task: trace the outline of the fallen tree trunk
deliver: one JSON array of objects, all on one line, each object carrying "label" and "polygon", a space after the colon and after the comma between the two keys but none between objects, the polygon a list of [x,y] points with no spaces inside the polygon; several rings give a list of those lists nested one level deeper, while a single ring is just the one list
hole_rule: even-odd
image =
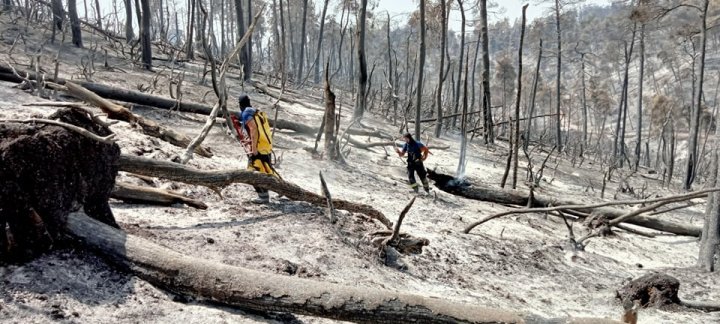
[{"label": "fallen tree trunk", "polygon": [[340,320],[369,323],[425,322],[432,323],[619,323],[608,319],[548,319],[470,304],[391,291],[385,289],[348,286],[262,272],[195,258],[174,251],[133,235],[129,235],[93,220],[82,213],[73,213],[68,216],[67,231],[80,240],[89,248],[99,253],[112,263],[155,285],[178,294],[196,296],[226,305],[257,311],[280,311],[324,317]]},{"label": "fallen tree trunk", "polygon": [[[433,117],[431,118],[421,119],[420,122],[423,123],[432,122],[437,121],[437,117]],[[449,115],[441,117],[443,120],[455,117],[461,116],[463,114],[461,113],[458,113]],[[473,111],[475,112],[470,112],[465,115],[469,115],[467,116],[483,112],[481,111]],[[407,123],[411,124],[415,124],[415,120],[407,120]]]},{"label": "fallen tree trunk", "polygon": [[[73,80],[73,82],[84,87],[89,90],[106,99],[122,101],[165,109],[175,109],[179,111],[209,115],[212,109],[211,106],[190,102],[179,102],[174,99],[147,94],[138,91],[125,89],[92,82],[88,82]],[[12,68],[4,64],[0,63],[0,80],[15,83],[21,83],[23,80],[14,75]],[[68,81],[61,78],[54,79],[49,75],[44,75],[44,80],[63,85]],[[38,77],[35,72],[21,71],[16,71],[21,75],[27,75],[30,80],[37,81]]]},{"label": "fallen tree trunk", "polygon": [[[570,201],[566,201],[552,197],[542,197],[535,192],[532,203],[528,205],[529,196],[526,193],[515,190],[507,190],[494,188],[478,184],[461,183],[453,177],[430,170],[428,170],[428,178],[434,181],[437,188],[452,194],[471,199],[503,204],[517,205],[524,207],[528,206],[533,207],[546,207],[564,205],[584,205],[584,204]],[[697,226],[687,225],[665,220],[644,216],[636,216],[626,222],[628,223],[660,231],[671,233],[679,235],[700,237],[703,228]],[[593,213],[597,215],[602,216],[610,220],[627,214],[627,211],[606,207],[600,207],[591,209],[578,209],[578,211],[585,213]]]},{"label": "fallen tree trunk", "polygon": [[159,205],[167,206],[180,203],[199,209],[206,209],[209,207],[202,201],[187,197],[175,192],[154,188],[143,187],[126,183],[116,182],[115,186],[111,193],[110,197],[116,199],[121,200],[127,203],[137,203]]},{"label": "fallen tree trunk", "polygon": [[[304,201],[320,207],[326,206],[326,199],[322,196],[303,189],[296,185],[274,177],[260,173],[244,170],[218,170],[208,171],[195,169],[181,164],[126,155],[121,155],[118,162],[119,170],[148,176],[152,176],[186,183],[205,186],[219,192],[221,188],[234,183],[243,183],[248,184],[272,191],[296,201]],[[352,212],[364,214],[371,218],[378,220],[388,228],[391,228],[392,224],[382,213],[370,205],[355,203],[343,200],[333,199],[333,204],[336,209],[342,209]]]},{"label": "fallen tree trunk", "polygon": [[[270,124],[278,129],[283,129],[290,130],[306,135],[315,136],[320,129],[300,123],[281,119],[278,119],[276,124],[273,120],[269,120]],[[381,133],[380,131],[371,131],[356,129],[351,129],[346,132],[351,135],[364,136],[384,138],[390,137],[390,135]]]},{"label": "fallen tree trunk", "polygon": [[[174,110],[205,115],[210,115],[212,111],[212,106],[186,101],[177,102],[177,100],[126,89],[96,83],[72,80],[73,82],[89,90],[103,98],[111,100],[116,100],[144,106],[168,110]],[[279,119],[276,127],[280,129],[289,129],[304,134],[315,135],[319,129],[307,125],[291,121]],[[23,79],[14,75],[12,68],[4,64],[0,63],[0,80],[16,83],[22,83]],[[386,138],[390,135],[377,131],[370,131],[357,129],[348,131],[350,135],[369,136]],[[44,80],[62,85],[66,84],[67,80],[61,78],[53,79],[49,76],[45,75]],[[34,72],[20,71],[16,71],[21,75],[28,75],[29,80],[37,81],[37,76]],[[234,110],[228,110],[232,113],[238,113]],[[273,121],[269,120],[272,127]]]},{"label": "fallen tree trunk", "polygon": [[287,95],[277,91],[271,89],[263,83],[259,81],[251,80],[251,84],[256,88],[267,95],[276,99],[292,104],[297,104],[305,108],[313,110],[324,110],[324,108],[320,108],[315,106],[310,105],[302,101],[297,100]]},{"label": "fallen tree trunk", "polygon": [[[93,104],[98,107],[112,119],[121,120],[133,124],[138,124],[141,128],[144,134],[159,138],[178,147],[187,148],[190,143],[190,138],[169,128],[163,126],[152,120],[139,116],[122,106],[113,103],[103,98],[83,87],[72,82],[67,82],[65,85],[71,95],[77,98]],[[194,151],[198,154],[205,157],[212,157],[213,155],[208,149],[202,146],[197,146]]]}]

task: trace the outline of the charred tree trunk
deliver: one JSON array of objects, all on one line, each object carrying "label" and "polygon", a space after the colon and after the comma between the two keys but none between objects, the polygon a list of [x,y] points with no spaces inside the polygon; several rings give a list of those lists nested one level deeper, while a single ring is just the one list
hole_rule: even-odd
[{"label": "charred tree trunk", "polygon": [[628,50],[627,44],[625,47],[625,67],[621,92],[621,99],[618,108],[618,118],[616,122],[616,130],[613,153],[613,163],[616,165],[621,165],[624,158],[625,151],[624,150],[624,127],[622,124],[626,117],[624,108],[628,99],[627,95],[628,91],[629,68],[634,47],[634,41],[636,33],[636,24],[634,25]]},{"label": "charred tree trunk", "polygon": [[356,39],[357,43],[358,66],[359,70],[358,77],[356,103],[353,115],[353,119],[357,120],[361,120],[366,109],[367,102],[367,98],[366,94],[367,90],[367,66],[365,52],[366,15],[368,0],[361,0],[361,4],[359,9],[357,35]]},{"label": "charred tree trunk", "polygon": [[390,28],[390,16],[387,12],[387,27],[386,31],[387,49],[388,71],[388,81],[390,89],[390,97],[392,102],[393,108],[393,126],[395,126],[397,117],[398,100],[397,96],[398,92],[398,86],[397,88],[398,80],[395,76],[397,67],[393,68],[392,47],[391,43]]},{"label": "charred tree trunk", "polygon": [[182,254],[135,236],[129,235],[93,220],[83,213],[73,213],[68,216],[67,232],[120,268],[125,269],[150,283],[178,294],[196,296],[225,305],[262,312],[278,311],[312,315],[347,321],[381,323],[416,322],[439,323],[525,323],[534,324],[551,322],[608,324],[617,322],[601,319],[547,319],[532,315],[520,315],[507,311],[440,299],[395,292],[378,288],[352,287],[300,278],[266,273],[195,258]]},{"label": "charred tree trunk", "polygon": [[639,45],[639,64],[638,99],[637,110],[638,108],[637,131],[637,142],[635,148],[635,153],[634,170],[637,170],[639,166],[641,157],[642,134],[643,116],[643,89],[644,73],[645,47],[644,43],[645,33],[645,24],[643,23],[640,28]]},{"label": "charred tree trunk", "polygon": [[165,23],[164,6],[164,4],[163,0],[158,0],[159,2],[159,13],[160,33],[160,38],[163,42],[167,40],[166,34],[167,28],[166,30],[167,27]]},{"label": "charred tree trunk", "polygon": [[691,119],[690,132],[688,143],[688,154],[684,184],[683,189],[690,190],[695,179],[699,162],[698,149],[698,143],[701,109],[702,111],[704,74],[707,40],[707,19],[709,0],[703,1],[702,22],[700,32],[700,53],[698,64],[698,73],[697,84],[695,88],[694,101]]},{"label": "charred tree trunk", "polygon": [[581,82],[582,92],[581,96],[582,104],[583,132],[583,136],[582,141],[580,147],[580,156],[584,156],[585,149],[588,144],[588,110],[586,96],[585,70],[585,52],[581,53]]},{"label": "charred tree trunk", "polygon": [[[235,0],[235,6],[237,25],[237,33],[238,41],[242,38],[245,33],[245,25],[244,20],[243,5],[242,0]],[[250,80],[251,76],[251,69],[250,62],[248,62],[247,50],[247,46],[244,46],[239,55],[240,64],[243,66],[243,80],[245,81]]]},{"label": "charred tree trunk", "polygon": [[[140,30],[140,37],[142,37],[142,30],[143,26],[142,21],[142,13],[140,0],[134,0],[135,5],[136,9],[135,14],[136,12],[136,18],[138,26]],[[140,40],[139,40],[137,41],[142,41]]]},{"label": "charred tree trunk", "polygon": [[[177,109],[180,111],[210,115],[211,107],[206,105],[185,101],[178,103],[177,100],[148,94],[133,90],[127,90],[122,88],[109,86],[97,83],[76,81],[75,83],[82,86],[104,98],[112,100],[117,100],[164,109]],[[0,64],[0,80],[18,83],[21,83],[23,80],[14,75],[13,71],[10,67]],[[35,72],[24,71],[17,71],[29,76],[27,78],[34,81],[39,79]],[[44,79],[62,85],[66,84],[67,80],[59,78],[53,79],[47,77]]]},{"label": "charred tree trunk", "polygon": [[[715,192],[708,194],[708,198],[704,223],[700,244],[698,264],[703,270],[710,272],[715,271],[716,265],[716,257],[720,243],[720,193]],[[720,141],[716,145],[716,150],[712,152],[712,161],[713,173],[711,181],[709,185],[715,187],[718,183],[718,179],[720,147]],[[716,130],[716,136],[720,135],[720,126]]]},{"label": "charred tree trunk", "polygon": [[[468,84],[468,78],[469,56],[466,56],[465,69],[465,78],[463,84],[463,92],[461,124],[461,135],[460,133],[461,141],[459,159],[456,175],[459,178],[463,178],[465,174],[466,157],[467,147],[467,133],[468,111],[468,100],[467,96]],[[463,21],[464,19],[464,13],[463,15]],[[459,2],[462,0],[458,0]]]},{"label": "charred tree trunk", "polygon": [[95,0],[96,19],[96,24],[98,28],[102,30],[103,29],[102,24],[102,15],[101,11],[100,4],[99,0]]},{"label": "charred tree trunk", "polygon": [[153,188],[142,187],[126,183],[116,183],[116,184],[110,195],[110,198],[117,199],[127,203],[146,204],[169,206],[180,203],[181,204],[185,204],[191,207],[204,210],[208,208],[206,204],[199,200],[186,197],[179,193]]},{"label": "charred tree trunk", "polygon": [[195,0],[188,0],[188,29],[186,35],[187,35],[186,40],[186,57],[189,61],[194,59],[194,51],[193,40],[194,40],[193,36],[195,17]]},{"label": "charred tree trunk", "polygon": [[489,48],[488,29],[487,6],[487,0],[480,0],[480,6],[481,32],[483,56],[482,55],[483,65],[483,99],[482,101],[484,117],[484,140],[486,144],[493,144],[495,135],[494,136],[493,120],[491,107],[492,103],[490,93],[490,71]]},{"label": "charred tree trunk", "polygon": [[150,23],[151,17],[150,4],[150,0],[141,0],[142,10],[142,25],[141,32],[142,60],[144,69],[148,70],[152,70],[152,53],[150,31]]},{"label": "charred tree trunk", "polygon": [[335,133],[335,124],[336,120],[335,109],[336,109],[335,104],[336,95],[331,91],[329,76],[329,66],[326,64],[325,73],[325,84],[324,88],[326,109],[324,117],[325,149],[325,153],[328,159],[335,160],[338,158],[338,154],[337,137]]},{"label": "charred tree trunk", "polygon": [[220,18],[221,37],[220,52],[220,57],[224,57],[227,53],[227,46],[226,27],[225,29],[226,23],[225,21],[226,17],[226,11],[227,9],[226,4],[226,0],[221,0],[221,4],[220,5],[221,9]]},{"label": "charred tree trunk", "polygon": [[52,18],[52,34],[51,43],[55,43],[56,31],[62,31],[64,23],[64,18],[65,14],[61,0],[51,0],[51,9],[53,17]]},{"label": "charred tree trunk", "polygon": [[[120,120],[139,125],[144,134],[159,138],[172,144],[181,147],[187,147],[190,143],[190,139],[183,134],[177,132],[170,128],[165,127],[152,120],[136,115],[127,109],[102,98],[96,94],[81,86],[69,82],[65,84],[69,93],[77,98],[93,104],[97,106],[112,119]],[[210,157],[213,155],[206,148],[198,146],[195,150],[199,154],[206,157]]]},{"label": "charred tree trunk", "polygon": [[[247,54],[248,66],[247,70],[244,74],[251,76],[247,79],[245,80],[249,80],[252,76],[253,55],[252,46],[253,42],[252,41],[252,37],[250,37],[247,42]],[[252,0],[248,0],[247,15],[247,23],[250,24],[253,19],[253,15]]]},{"label": "charred tree trunk", "polygon": [[71,27],[72,35],[72,42],[76,47],[81,48],[83,47],[83,43],[82,38],[80,22],[78,17],[76,0],[68,0],[68,8]]},{"label": "charred tree trunk", "polygon": [[513,157],[514,161],[513,166],[513,177],[512,188],[516,190],[517,184],[518,156],[520,137],[519,138],[520,130],[520,107],[522,84],[522,55],[525,31],[526,15],[528,4],[525,4],[522,9],[521,32],[518,53],[518,80],[515,111],[515,123],[513,149]]},{"label": "charred tree trunk", "polygon": [[[428,178],[434,181],[437,188],[449,193],[471,199],[496,203],[501,204],[507,204],[525,207],[544,207],[566,205],[586,205],[582,203],[565,200],[558,200],[557,197],[546,197],[535,193],[532,200],[532,204],[528,205],[529,197],[527,193],[515,190],[511,190],[494,188],[477,183],[472,184],[468,183],[460,183],[452,176],[428,170]],[[676,222],[659,219],[655,217],[648,217],[640,215],[628,220],[627,223],[649,228],[678,235],[691,236],[699,237],[702,232],[702,228],[696,226],[681,224]],[[620,209],[605,207],[588,210],[577,210],[584,213],[593,213],[611,219],[619,217],[628,212]]]},{"label": "charred tree trunk", "polygon": [[[460,51],[458,61],[458,67],[457,78],[458,82],[456,84],[454,100],[454,113],[457,114],[459,109],[461,89],[461,84],[463,68],[463,61],[465,45],[465,28],[466,22],[465,15],[462,0],[457,0],[459,7],[461,15],[461,21],[460,44]],[[456,124],[457,118],[453,116],[452,123],[452,128],[456,127],[457,123]]]},{"label": "charred tree trunk", "polygon": [[[328,5],[330,0],[325,0],[320,20],[320,28],[318,37],[318,41],[314,63],[314,83],[319,84],[320,82],[320,57],[322,50],[322,43],[324,34],[325,20]],[[326,68],[330,68],[327,65]]]},{"label": "charred tree trunk", "polygon": [[287,40],[285,26],[285,22],[283,4],[283,0],[279,0],[280,25],[282,42],[281,43],[281,52],[282,60],[281,64],[282,78],[282,86],[285,86],[287,79],[287,66],[288,61],[287,50]]},{"label": "charred tree trunk", "polygon": [[[170,180],[205,186],[218,192],[223,188],[233,183],[242,183],[249,184],[272,191],[296,201],[304,201],[314,205],[325,207],[327,202],[324,197],[303,189],[296,185],[266,174],[245,170],[217,170],[209,171],[196,169],[175,163],[144,158],[126,155],[122,155],[118,163],[119,169],[123,171],[149,176],[164,178]],[[390,229],[393,224],[383,214],[372,206],[333,198],[333,205],[338,209],[342,209],[352,212],[364,214],[373,219],[377,220]]]},{"label": "charred tree trunk", "polygon": [[561,91],[562,55],[562,51],[560,17],[560,0],[555,0],[556,31],[557,45],[557,55],[556,78],[556,104],[555,108],[556,118],[556,144],[559,152],[563,152],[563,147],[561,133],[561,117],[560,113],[561,97]]},{"label": "charred tree trunk", "polygon": [[307,38],[306,32],[307,18],[308,0],[303,0],[303,7],[301,28],[299,49],[298,62],[298,72],[296,78],[298,84],[300,84],[304,78],[305,49]]},{"label": "charred tree trunk", "polygon": [[[444,78],[446,45],[447,41],[447,24],[446,5],[445,0],[441,0],[441,32],[440,61],[440,65],[438,71],[438,87],[436,95],[436,105],[437,119],[438,121],[435,126],[435,137],[440,137],[442,132],[443,109],[442,96]],[[388,46],[389,44],[389,27],[388,25]]]},{"label": "charred tree trunk", "polygon": [[421,121],[422,104],[423,82],[425,58],[426,46],[425,42],[426,40],[426,28],[425,5],[425,0],[420,0],[419,6],[420,14],[420,40],[419,51],[418,74],[416,93],[416,101],[415,132],[415,138],[419,140],[421,135],[421,126],[420,119]]},{"label": "charred tree trunk", "polygon": [[134,34],[132,24],[132,0],[124,0],[125,12],[126,17],[125,22],[125,33],[126,41],[127,43],[131,43],[134,38]]},{"label": "charred tree trunk", "polygon": [[538,59],[537,60],[535,74],[533,82],[533,87],[530,100],[528,112],[528,120],[525,132],[525,139],[523,143],[524,149],[527,150],[531,137],[532,121],[535,108],[535,102],[537,90],[538,83],[540,75],[540,71],[542,55],[543,48],[542,45],[543,43],[542,38],[539,41]]}]

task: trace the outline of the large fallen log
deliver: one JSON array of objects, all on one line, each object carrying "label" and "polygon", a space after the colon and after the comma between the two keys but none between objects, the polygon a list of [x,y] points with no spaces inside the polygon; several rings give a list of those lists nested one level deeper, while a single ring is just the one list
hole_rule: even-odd
[{"label": "large fallen log", "polygon": [[[323,208],[326,204],[326,199],[322,196],[306,190],[296,185],[274,177],[256,172],[238,169],[232,170],[216,170],[208,171],[195,169],[187,166],[175,163],[127,155],[121,155],[118,164],[119,170],[137,174],[162,178],[192,184],[205,186],[219,193],[220,189],[233,183],[244,183],[272,191],[296,201],[304,201]],[[382,212],[369,205],[356,203],[338,199],[332,199],[335,209],[342,209],[352,212],[364,214],[371,218],[378,220],[388,228],[392,227],[392,222],[387,219]]]},{"label": "large fallen log", "polygon": [[[129,90],[97,83],[72,80],[73,82],[85,88],[106,99],[121,101],[144,106],[168,110],[174,110],[205,115],[210,115],[212,111],[212,106],[186,101],[179,102],[174,99],[148,94],[133,90]],[[278,119],[276,127],[280,129],[289,129],[304,134],[315,135],[318,129],[301,123],[286,120]],[[23,79],[16,76],[13,72],[12,68],[4,64],[0,63],[0,80],[15,83],[22,83]],[[350,135],[369,136],[387,138],[388,134],[383,133],[379,131],[372,131],[357,129],[348,131]],[[62,78],[54,79],[47,75],[44,75],[44,80],[63,85],[68,81]],[[21,75],[27,75],[29,79],[35,81],[38,79],[35,72],[23,71],[16,71]],[[238,113],[235,110],[229,109],[230,113]],[[270,120],[271,126],[274,121]]]},{"label": "large fallen log", "polygon": [[[158,138],[179,147],[187,148],[191,141],[189,137],[170,128],[163,126],[152,120],[135,114],[124,107],[111,102],[103,98],[83,87],[72,82],[66,82],[65,86],[70,94],[77,98],[92,104],[98,107],[112,119],[121,120],[133,124],[139,125],[144,134]],[[212,157],[213,154],[205,147],[201,146],[196,146],[194,152],[205,157]]]},{"label": "large fallen log", "polygon": [[[516,190],[509,190],[494,188],[480,184],[473,184],[458,181],[454,177],[436,172],[432,170],[428,170],[428,178],[434,181],[437,188],[452,194],[471,199],[503,204],[516,205],[526,207],[546,207],[564,205],[584,205],[586,204],[561,199],[553,197],[545,197],[535,192],[532,203],[528,206],[529,194]],[[678,235],[691,236],[699,237],[702,231],[702,227],[676,223],[671,221],[644,216],[635,216],[634,218],[628,219],[627,223]],[[589,214],[592,213],[596,215],[604,217],[610,220],[627,214],[627,211],[608,207],[600,207],[591,209],[579,209],[578,211]]]},{"label": "large fallen log", "polygon": [[185,204],[192,207],[200,209],[207,209],[208,207],[204,202],[184,196],[182,194],[170,191],[154,188],[143,187],[126,183],[116,182],[115,186],[111,193],[110,198],[121,200],[127,203],[139,203],[168,206],[178,203]]},{"label": "large fallen log", "polygon": [[[177,100],[143,93],[138,91],[105,85],[97,83],[73,80],[73,82],[84,87],[102,97],[111,100],[116,100],[165,109],[175,109],[179,111],[209,115],[212,109],[211,106],[185,101],[177,102]],[[0,80],[15,83],[21,83],[23,80],[14,75],[12,67],[5,64],[0,63]],[[40,77],[44,80],[63,85],[68,81],[61,78],[53,79],[51,75],[42,75]],[[35,72],[23,71],[16,71],[21,75],[27,75],[29,80],[37,81],[38,77]]]},{"label": "large fallen log", "polygon": [[267,95],[276,99],[292,104],[296,104],[308,109],[315,110],[324,110],[324,108],[320,108],[299,100],[297,100],[288,95],[281,92],[270,89],[267,85],[260,81],[253,80],[249,82],[253,85],[253,86]]},{"label": "large fallen log", "polygon": [[301,278],[266,273],[195,258],[174,251],[133,235],[129,235],[93,220],[82,213],[73,213],[68,216],[67,232],[120,268],[129,271],[150,283],[178,294],[196,296],[226,305],[254,311],[280,311],[324,317],[340,320],[369,323],[425,322],[430,323],[619,323],[611,320],[592,318],[547,319],[536,316],[453,301],[442,298],[432,298],[378,288],[347,286]]}]

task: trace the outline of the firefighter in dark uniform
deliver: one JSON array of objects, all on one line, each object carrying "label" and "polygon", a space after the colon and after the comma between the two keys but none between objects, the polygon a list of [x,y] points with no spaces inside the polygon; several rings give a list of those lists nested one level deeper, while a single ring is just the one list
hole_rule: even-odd
[{"label": "firefighter in dark uniform", "polygon": [[402,137],[405,142],[401,150],[395,147],[397,154],[401,157],[407,154],[407,168],[409,183],[415,193],[419,193],[419,186],[416,181],[415,174],[416,172],[419,177],[426,193],[429,193],[430,188],[427,178],[427,172],[424,166],[423,161],[427,158],[429,151],[427,147],[419,141],[415,140],[410,133],[407,133]]}]

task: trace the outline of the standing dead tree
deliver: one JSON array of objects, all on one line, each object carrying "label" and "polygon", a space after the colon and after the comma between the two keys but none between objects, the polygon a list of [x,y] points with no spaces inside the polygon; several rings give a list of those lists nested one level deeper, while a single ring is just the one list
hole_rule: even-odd
[{"label": "standing dead tree", "polygon": [[518,53],[518,71],[517,75],[518,79],[515,114],[514,142],[510,145],[513,145],[513,156],[514,160],[513,169],[513,177],[512,188],[515,189],[517,185],[518,156],[520,137],[520,107],[522,83],[522,55],[525,30],[527,4],[525,4],[522,9],[521,32]]},{"label": "standing dead tree", "polygon": [[541,37],[539,41],[539,46],[537,59],[534,79],[533,80],[533,87],[531,92],[526,128],[525,132],[523,145],[525,150],[527,150],[531,137],[532,121],[535,108],[535,102],[537,91],[538,83],[540,75],[540,70],[542,58],[543,46],[543,41]]},{"label": "standing dead tree", "polygon": [[[336,97],[330,87],[329,72],[329,65],[326,65],[325,72],[325,83],[324,87],[325,99],[325,113],[323,121],[323,124],[318,132],[318,135],[322,133],[324,126],[325,142],[325,153],[328,159],[335,160],[340,157],[339,151],[338,140],[336,132],[336,126],[335,101]],[[339,125],[339,120],[336,121]]]},{"label": "standing dead tree", "polygon": [[367,72],[367,65],[365,49],[366,20],[366,16],[368,0],[361,0],[357,22],[358,26],[357,31],[357,54],[359,69],[358,78],[356,103],[353,115],[353,119],[362,119],[364,113],[367,108],[367,99],[366,92],[368,91],[367,86],[368,77]]},{"label": "standing dead tree", "polygon": [[495,140],[494,130],[493,125],[491,92],[490,89],[490,69],[488,28],[487,0],[480,0],[480,16],[481,22],[480,31],[482,43],[482,56],[483,70],[482,85],[483,93],[482,97],[484,128],[483,136],[486,144],[493,144]]},{"label": "standing dead tree", "polygon": [[61,0],[51,0],[51,11],[53,16],[52,19],[52,30],[51,43],[55,43],[56,31],[60,30],[61,31],[63,30],[65,13],[63,7]]},{"label": "standing dead tree", "polygon": [[416,98],[415,105],[416,103],[415,130],[415,138],[419,139],[421,135],[421,127],[420,123],[422,108],[423,78],[424,75],[426,47],[426,25],[425,0],[419,0],[420,22],[420,38],[419,51],[418,74],[416,93]]}]

